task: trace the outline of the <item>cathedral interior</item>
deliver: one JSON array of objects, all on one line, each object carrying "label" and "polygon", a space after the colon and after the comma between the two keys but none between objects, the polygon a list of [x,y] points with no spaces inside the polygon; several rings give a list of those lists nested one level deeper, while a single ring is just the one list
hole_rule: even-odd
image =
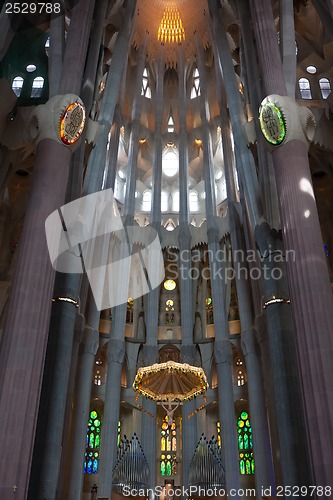
[{"label": "cathedral interior", "polygon": [[[105,500],[142,497],[166,499],[231,496],[237,499],[332,497],[333,441],[333,300],[333,0],[63,0],[48,2],[0,2],[0,366],[1,409],[0,500]],[[52,257],[49,240],[59,234],[69,244]],[[155,235],[158,246],[147,259],[149,235]],[[95,249],[90,265],[85,258],[90,243]],[[96,219],[100,205],[107,206],[102,222]],[[69,265],[62,264],[60,252],[65,251]],[[75,200],[86,202],[84,214]],[[104,285],[108,299],[99,300]],[[113,258],[118,270],[107,267]],[[122,237],[112,224],[123,229]],[[90,236],[85,233],[91,219]]]}]

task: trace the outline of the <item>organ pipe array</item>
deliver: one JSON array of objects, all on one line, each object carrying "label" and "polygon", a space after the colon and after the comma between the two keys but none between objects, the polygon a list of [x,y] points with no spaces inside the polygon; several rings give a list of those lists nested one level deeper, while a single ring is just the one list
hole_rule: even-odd
[{"label": "organ pipe array", "polygon": [[221,449],[214,436],[209,442],[203,433],[196,448],[190,464],[188,482],[189,486],[194,486],[206,489],[217,487],[221,488],[225,486],[225,473],[222,458]]},{"label": "organ pipe array", "polygon": [[135,433],[131,440],[128,440],[125,435],[118,449],[117,462],[113,470],[113,489],[122,492],[122,488],[126,485],[133,489],[140,489],[148,487],[149,471],[148,463],[140,443],[136,434]]}]

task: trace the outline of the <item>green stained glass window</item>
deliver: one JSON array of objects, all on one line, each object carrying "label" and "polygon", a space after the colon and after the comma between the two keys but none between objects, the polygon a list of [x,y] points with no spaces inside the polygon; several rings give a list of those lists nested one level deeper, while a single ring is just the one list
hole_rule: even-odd
[{"label": "green stained glass window", "polygon": [[[243,475],[249,475],[254,474],[255,467],[253,454],[252,447],[252,429],[250,419],[248,413],[244,411],[240,413],[237,423],[238,438],[239,458],[239,463],[240,473]],[[245,454],[243,450],[246,450]]]},{"label": "green stained glass window", "polygon": [[122,422],[118,421],[118,425],[117,440],[117,446],[120,446],[121,442],[121,423]]}]

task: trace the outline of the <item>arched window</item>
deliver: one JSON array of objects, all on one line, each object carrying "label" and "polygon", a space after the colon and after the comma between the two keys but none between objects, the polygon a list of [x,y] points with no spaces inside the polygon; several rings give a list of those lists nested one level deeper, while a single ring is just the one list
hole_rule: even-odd
[{"label": "arched window", "polygon": [[177,153],[173,147],[169,147],[163,155],[162,158],[162,169],[164,174],[168,177],[172,177],[178,172],[179,168],[179,157]]},{"label": "arched window", "polygon": [[252,429],[248,413],[244,411],[240,413],[237,423],[238,440],[239,458],[239,463],[240,473],[243,475],[249,475],[254,474],[255,468],[253,453],[252,448],[253,448],[252,439]]},{"label": "arched window", "polygon": [[331,88],[330,81],[327,79],[329,78],[321,78],[319,81],[319,85],[321,90],[322,98],[326,100],[331,92]]},{"label": "arched window", "polygon": [[309,80],[306,78],[300,78],[299,81],[299,87],[302,100],[303,99],[312,99],[311,89]]},{"label": "arched window", "polygon": [[176,212],[179,212],[180,206],[180,195],[179,191],[174,191],[172,195],[172,210]]},{"label": "arched window", "polygon": [[193,99],[201,95],[200,85],[200,81],[199,72],[197,68],[196,68],[193,73],[193,86],[191,91],[190,98]]},{"label": "arched window", "polygon": [[168,120],[168,132],[170,133],[174,132],[175,128],[174,125],[174,121],[171,115]]},{"label": "arched window", "polygon": [[169,208],[168,199],[168,193],[164,191],[162,191],[161,194],[161,211],[163,212],[167,212]]},{"label": "arched window", "polygon": [[142,86],[141,95],[145,96],[146,98],[151,99],[151,90],[149,85],[148,72],[146,68],[145,67],[143,74],[142,82]]},{"label": "arched window", "polygon": [[86,448],[84,466],[84,474],[95,474],[98,472],[99,460],[100,435],[101,425],[101,421],[98,412],[93,409],[90,413],[90,417],[88,422],[86,438]]},{"label": "arched window", "polygon": [[24,80],[22,77],[18,76],[14,78],[12,84],[12,89],[18,98],[20,96],[24,81]]},{"label": "arched window", "polygon": [[243,367],[243,363],[241,359],[242,358],[237,358],[236,362],[237,370],[237,384],[239,387],[244,385],[245,383],[245,376],[242,367]]},{"label": "arched window", "polygon": [[176,424],[173,420],[171,427],[168,424],[168,416],[166,416],[163,421],[161,427],[161,459],[160,472],[162,476],[171,476],[176,474],[176,463],[177,441],[177,433]]},{"label": "arched window", "polygon": [[42,92],[44,84],[44,78],[39,76],[33,80],[31,93],[31,97],[36,98],[40,97],[42,94]]},{"label": "arched window", "polygon": [[150,212],[151,208],[151,203],[152,195],[151,191],[146,191],[143,193],[142,204],[142,210],[145,211]]},{"label": "arched window", "polygon": [[199,205],[198,194],[196,191],[192,190],[189,194],[189,207],[191,212],[197,212],[199,209]]}]

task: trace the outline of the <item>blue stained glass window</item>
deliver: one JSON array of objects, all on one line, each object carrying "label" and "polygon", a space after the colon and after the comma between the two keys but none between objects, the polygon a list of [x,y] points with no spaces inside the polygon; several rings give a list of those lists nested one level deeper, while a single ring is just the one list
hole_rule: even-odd
[{"label": "blue stained glass window", "polygon": [[98,472],[99,460],[100,435],[101,425],[101,421],[98,414],[94,409],[90,413],[90,417],[88,422],[86,440],[86,449],[84,465],[84,474],[95,474]]}]

